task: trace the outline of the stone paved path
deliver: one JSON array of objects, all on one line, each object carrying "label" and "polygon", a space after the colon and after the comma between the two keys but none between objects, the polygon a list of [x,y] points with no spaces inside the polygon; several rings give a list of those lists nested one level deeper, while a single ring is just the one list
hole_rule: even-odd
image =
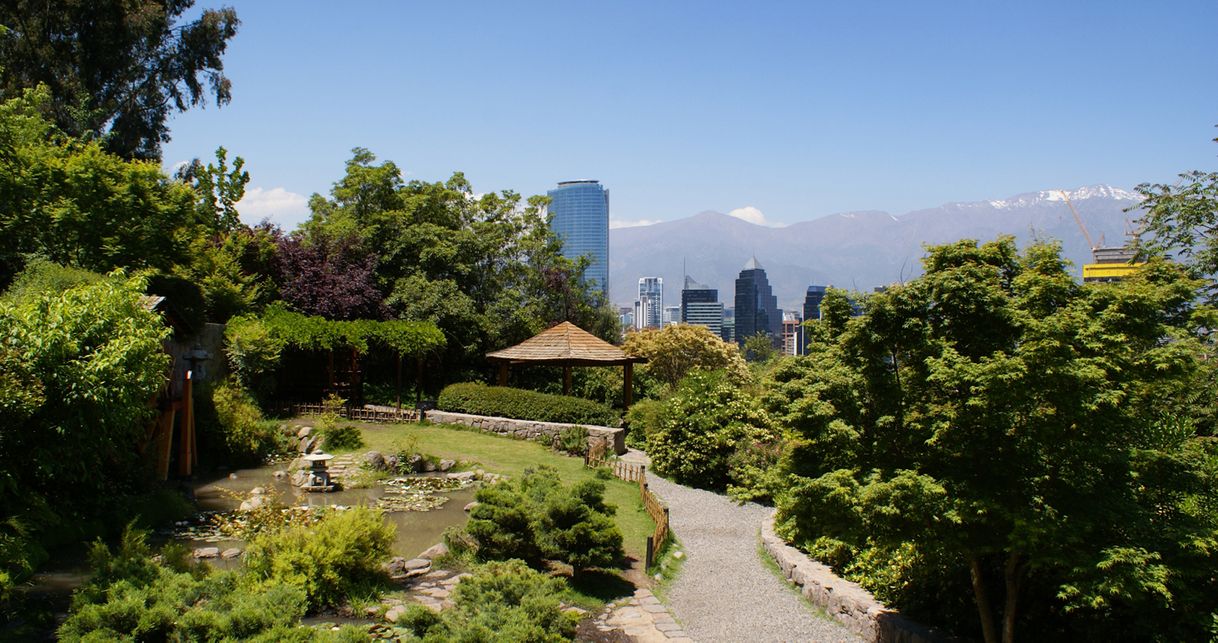
[{"label": "stone paved path", "polygon": [[668,609],[647,589],[637,589],[632,598],[607,608],[596,620],[595,626],[603,632],[621,631],[637,643],[694,643],[669,613]]},{"label": "stone paved path", "polygon": [[682,544],[687,559],[668,592],[669,606],[672,614],[692,639],[701,643],[723,642],[727,643],[780,641],[855,642],[860,639],[836,621],[817,613],[784,581],[763,564],[759,550],[759,527],[770,510],[752,502],[741,506],[724,496],[672,483],[648,472],[649,487],[669,505],[672,530]]}]

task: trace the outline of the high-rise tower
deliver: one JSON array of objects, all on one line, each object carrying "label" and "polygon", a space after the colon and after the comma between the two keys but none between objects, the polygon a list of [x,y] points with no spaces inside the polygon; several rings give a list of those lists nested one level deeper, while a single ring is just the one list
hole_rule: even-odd
[{"label": "high-rise tower", "polygon": [[660,329],[663,324],[663,279],[659,277],[644,277],[639,279],[638,286],[638,298],[635,303],[635,329],[652,328]]},{"label": "high-rise tower", "polygon": [[590,262],[584,274],[586,281],[605,296],[608,302],[608,273],[609,241],[608,225],[609,209],[609,191],[605,189],[595,180],[572,180],[558,183],[558,187],[547,192],[551,202],[549,209],[551,215],[550,226],[563,243],[562,256],[575,260],[582,256],[590,257]]},{"label": "high-rise tower", "polygon": [[717,336],[722,336],[724,309],[723,304],[718,301],[718,290],[698,283],[687,275],[681,294],[681,321],[688,324],[704,326]]},{"label": "high-rise tower", "polygon": [[754,256],[743,268],[735,283],[735,337],[737,344],[743,346],[745,340],[759,333],[765,333],[769,335],[773,344],[779,348],[782,336],[782,316],[764,270]]}]

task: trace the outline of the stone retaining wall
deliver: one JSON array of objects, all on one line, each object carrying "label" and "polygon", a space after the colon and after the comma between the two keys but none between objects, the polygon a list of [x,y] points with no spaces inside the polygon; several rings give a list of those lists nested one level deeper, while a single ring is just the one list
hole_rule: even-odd
[{"label": "stone retaining wall", "polygon": [[[427,410],[424,418],[430,422],[449,424],[460,424],[477,428],[483,431],[525,439],[534,440],[543,435],[554,438],[563,430],[574,425],[569,423],[557,423],[523,420],[432,410]],[[626,453],[624,429],[596,426],[580,425],[588,429],[590,445],[598,441],[604,444],[607,451],[620,455]]]},{"label": "stone retaining wall", "polygon": [[786,578],[800,587],[802,595],[860,636],[866,643],[943,643],[953,639],[905,618],[897,612],[886,607],[856,583],[840,578],[827,566],[812,559],[802,552],[786,543],[774,533],[774,515],[772,514],[762,522],[761,535],[763,546],[776,562]]}]

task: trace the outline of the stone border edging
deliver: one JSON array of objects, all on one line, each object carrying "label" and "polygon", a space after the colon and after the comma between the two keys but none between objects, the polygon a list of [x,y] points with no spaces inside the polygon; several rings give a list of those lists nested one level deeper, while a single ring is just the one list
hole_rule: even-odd
[{"label": "stone border edging", "polygon": [[624,429],[573,423],[556,423],[477,415],[436,410],[427,410],[424,415],[424,419],[435,423],[452,424],[460,424],[473,427],[485,432],[507,435],[522,439],[534,440],[541,435],[556,436],[564,429],[574,426],[582,426],[588,430],[589,440],[600,440],[615,454],[620,455],[626,453]]},{"label": "stone border edging", "polygon": [[889,609],[856,583],[840,578],[827,566],[810,558],[804,553],[789,545],[774,533],[775,513],[771,513],[761,524],[761,538],[764,549],[778,565],[786,578],[801,588],[801,594],[811,602],[820,607],[868,643],[944,643],[952,640],[927,627],[903,617],[899,612]]}]

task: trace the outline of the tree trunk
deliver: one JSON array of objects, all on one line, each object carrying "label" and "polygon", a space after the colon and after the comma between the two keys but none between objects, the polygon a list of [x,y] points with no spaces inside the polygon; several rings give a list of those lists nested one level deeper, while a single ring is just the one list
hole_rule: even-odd
[{"label": "tree trunk", "polygon": [[1005,589],[1006,593],[1004,606],[1002,639],[1003,643],[1014,643],[1014,634],[1017,611],[1017,601],[1022,582],[1022,571],[1020,561],[1020,555],[1016,552],[1011,552],[1007,560],[1004,571]]},{"label": "tree trunk", "polygon": [[977,605],[983,632],[984,642],[989,643],[999,643],[998,633],[995,627],[993,612],[986,588],[980,559],[971,553],[968,557],[975,600]]}]

